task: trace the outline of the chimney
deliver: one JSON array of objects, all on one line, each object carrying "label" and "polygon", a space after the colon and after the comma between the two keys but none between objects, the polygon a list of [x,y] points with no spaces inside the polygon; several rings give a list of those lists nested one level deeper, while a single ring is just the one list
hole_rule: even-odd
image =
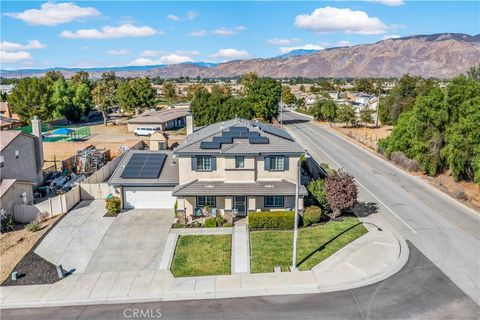
[{"label": "chimney", "polygon": [[193,117],[191,113],[189,113],[191,112],[187,113],[186,118],[187,131],[187,135],[189,135],[193,133]]},{"label": "chimney", "polygon": [[37,162],[37,171],[38,171],[42,172],[44,161],[43,149],[42,130],[42,124],[40,119],[36,116],[35,115],[32,121],[32,134],[36,136],[37,137],[36,146],[36,154],[38,155]]}]

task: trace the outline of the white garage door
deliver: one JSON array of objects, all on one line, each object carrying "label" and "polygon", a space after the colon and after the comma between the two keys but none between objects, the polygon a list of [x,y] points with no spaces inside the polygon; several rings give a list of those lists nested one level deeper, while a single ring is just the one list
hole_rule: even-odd
[{"label": "white garage door", "polygon": [[171,209],[173,210],[176,199],[176,197],[172,196],[172,190],[163,190],[159,188],[133,187],[124,187],[124,207],[128,209],[134,208],[145,209],[151,208],[156,209]]}]

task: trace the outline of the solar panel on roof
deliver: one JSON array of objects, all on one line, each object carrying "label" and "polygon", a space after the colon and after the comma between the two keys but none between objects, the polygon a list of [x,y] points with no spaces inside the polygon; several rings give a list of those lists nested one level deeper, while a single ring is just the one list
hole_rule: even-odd
[{"label": "solar panel on roof", "polygon": [[151,154],[145,153],[134,153],[131,157],[121,175],[122,178],[158,178],[164,163],[167,156],[166,154],[161,154],[155,153]]},{"label": "solar panel on roof", "polygon": [[202,141],[200,145],[200,148],[203,149],[220,149],[221,147],[221,143],[213,141]]},{"label": "solar panel on roof", "polygon": [[252,125],[255,126],[268,133],[285,139],[293,141],[293,139],[285,130],[269,125],[264,124],[259,122],[252,122]]},{"label": "solar panel on roof", "polygon": [[254,144],[268,144],[269,142],[269,141],[268,137],[264,137],[260,136],[256,137],[251,136],[253,137],[249,137],[249,143]]}]

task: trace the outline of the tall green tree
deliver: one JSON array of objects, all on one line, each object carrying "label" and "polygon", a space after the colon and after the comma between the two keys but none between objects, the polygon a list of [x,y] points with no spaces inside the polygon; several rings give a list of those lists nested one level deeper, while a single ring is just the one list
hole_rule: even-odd
[{"label": "tall green tree", "polygon": [[281,84],[276,80],[272,78],[264,77],[266,78],[258,78],[250,88],[248,94],[246,98],[252,105],[256,117],[261,119],[265,121],[271,122],[278,114],[278,107],[281,95]]},{"label": "tall green tree", "polygon": [[245,74],[241,77],[240,82],[242,86],[242,93],[244,97],[250,95],[250,92],[249,92],[253,85],[255,84],[259,77],[258,76],[255,72],[250,72]]},{"label": "tall green tree", "polygon": [[361,92],[373,94],[375,91],[374,80],[369,78],[360,78],[355,80],[354,87],[355,90]]},{"label": "tall green tree", "polygon": [[294,104],[296,99],[291,90],[290,86],[288,86],[284,85],[283,87],[282,85],[282,97],[283,103],[285,103],[287,105],[292,105]]},{"label": "tall green tree", "polygon": [[53,113],[56,107],[50,103],[52,93],[51,86],[44,79],[34,78],[24,78],[19,80],[8,97],[9,108],[13,114],[17,114],[22,122],[30,123],[33,116],[37,116],[44,121],[53,119]]},{"label": "tall green tree", "polygon": [[174,103],[178,98],[176,89],[176,85],[173,82],[169,81],[164,81],[162,87],[163,85],[163,95],[166,100],[167,98],[168,103]]},{"label": "tall green tree", "polygon": [[311,110],[311,112],[315,119],[323,121],[334,121],[334,120],[337,116],[337,110],[338,108],[335,102],[328,98],[319,98],[321,99],[317,100]]},{"label": "tall green tree", "polygon": [[89,77],[89,73],[84,71],[79,71],[72,75],[71,79],[75,84],[79,84],[82,83],[88,85],[89,87],[91,86]]},{"label": "tall green tree", "polygon": [[104,125],[107,125],[108,117],[111,108],[113,108],[116,103],[117,79],[114,72],[107,72],[102,74],[100,81],[96,85],[92,92],[93,100],[95,104],[97,109],[102,113],[104,120]]},{"label": "tall green tree", "polygon": [[474,66],[471,67],[467,72],[467,76],[470,78],[474,79],[476,81],[480,81],[480,62],[478,65]]},{"label": "tall green tree", "polygon": [[356,113],[354,107],[348,104],[342,104],[338,106],[337,119],[340,122],[344,122],[348,127],[348,123],[349,124],[353,126],[355,124],[356,120]]},{"label": "tall green tree", "polygon": [[365,126],[371,123],[373,123],[373,115],[375,112],[375,110],[371,109],[368,105],[364,106],[360,109],[359,114],[360,121],[364,123],[365,125]]},{"label": "tall green tree", "polygon": [[147,78],[135,78],[128,81],[121,82],[118,86],[117,90],[116,97],[118,104],[123,111],[131,114],[135,112],[137,108],[138,110],[144,110],[153,106],[155,100],[156,92],[152,86]]}]

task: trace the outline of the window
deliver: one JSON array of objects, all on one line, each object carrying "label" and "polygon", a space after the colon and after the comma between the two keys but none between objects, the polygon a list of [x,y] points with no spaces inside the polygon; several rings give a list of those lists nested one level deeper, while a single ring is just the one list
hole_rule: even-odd
[{"label": "window", "polygon": [[270,156],[270,170],[275,171],[283,171],[285,167],[285,157],[283,156]]},{"label": "window", "polygon": [[213,196],[198,196],[197,199],[197,207],[203,207],[207,206],[214,207],[216,206],[216,198]]},{"label": "window", "polygon": [[0,156],[0,168],[5,166],[4,160],[4,156]]},{"label": "window", "polygon": [[282,196],[267,196],[263,199],[265,199],[265,207],[283,207],[284,205],[284,197]]},{"label": "window", "polygon": [[19,159],[19,152],[17,149],[15,152],[15,158],[18,159]]},{"label": "window", "polygon": [[212,161],[211,156],[197,156],[197,170],[200,171],[211,171],[212,169]]},{"label": "window", "polygon": [[244,156],[236,156],[235,159],[235,168],[245,168],[243,167],[245,166],[244,159],[245,161]]}]

